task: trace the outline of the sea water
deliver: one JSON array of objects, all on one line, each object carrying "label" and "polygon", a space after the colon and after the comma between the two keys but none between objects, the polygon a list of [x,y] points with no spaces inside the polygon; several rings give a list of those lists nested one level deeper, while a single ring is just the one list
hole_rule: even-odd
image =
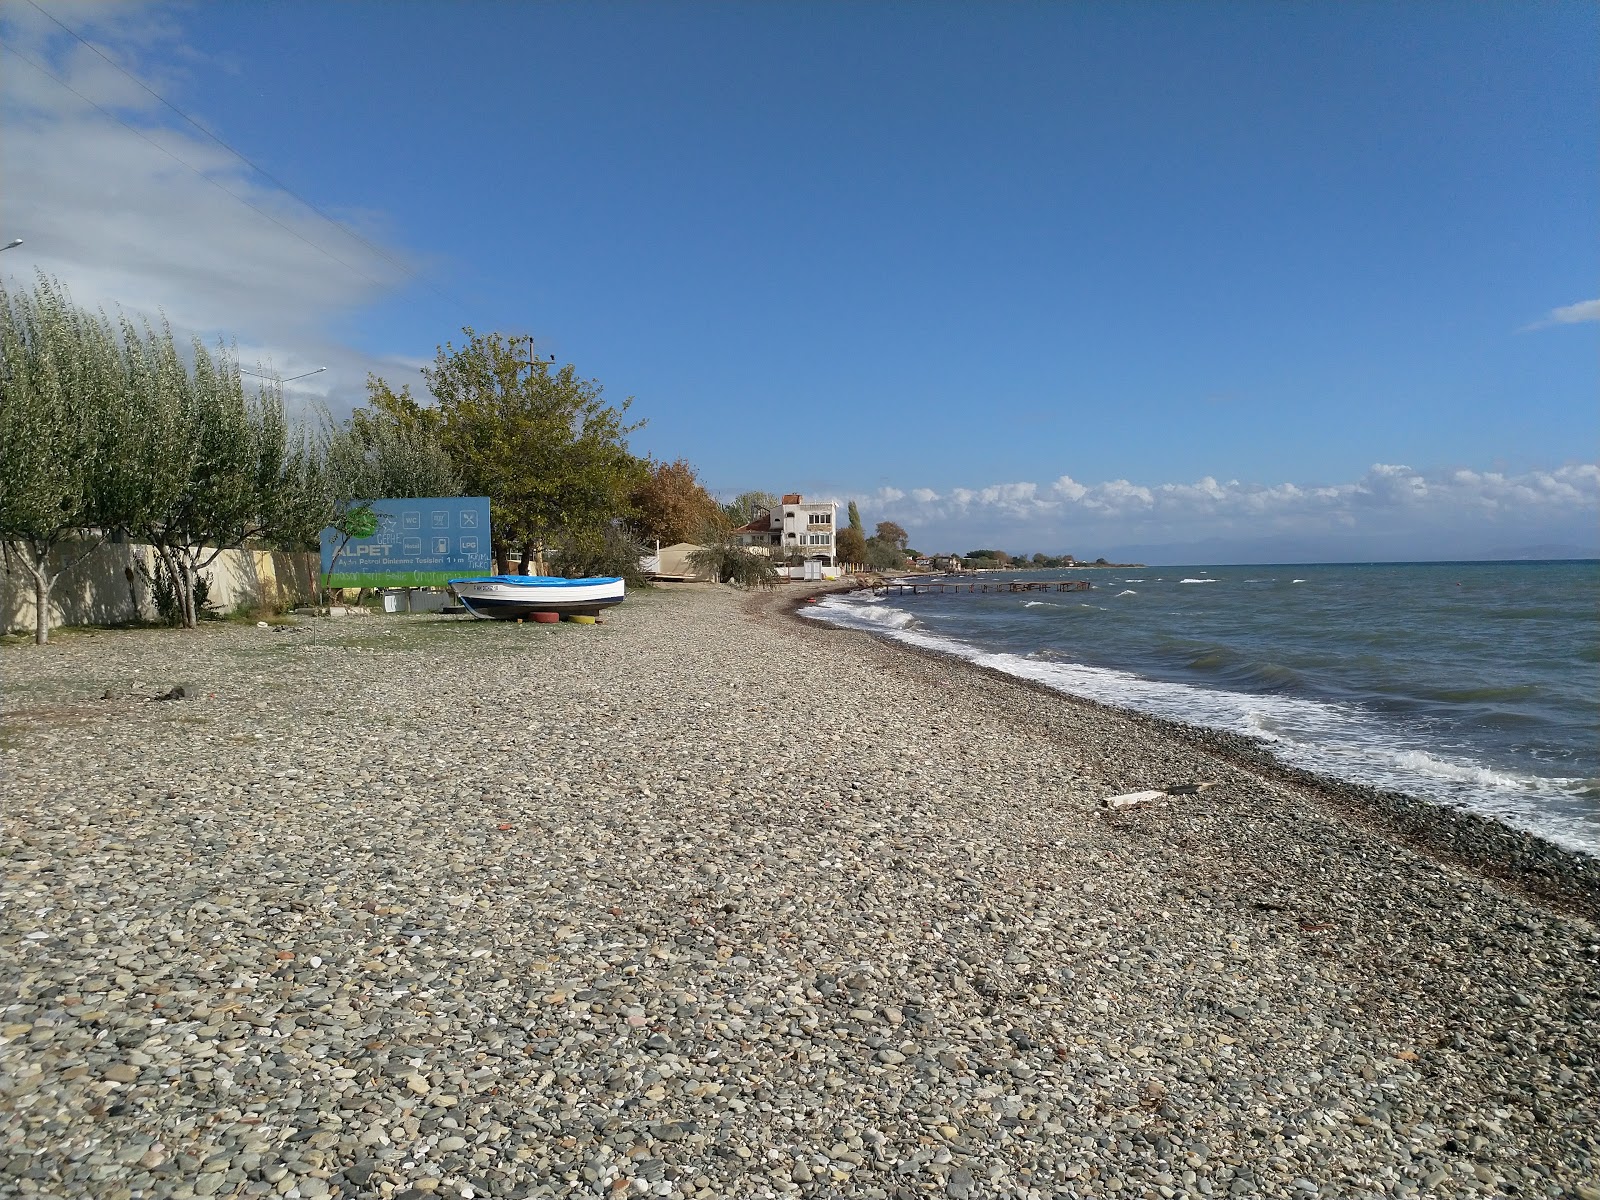
[{"label": "sea water", "polygon": [[1095,701],[1263,740],[1285,762],[1319,773],[1474,810],[1587,854],[1600,855],[1600,561],[1177,567],[982,574],[948,578],[950,582],[1090,580],[1093,590],[872,597],[871,593],[839,594],[805,610],[809,615],[955,655]]}]

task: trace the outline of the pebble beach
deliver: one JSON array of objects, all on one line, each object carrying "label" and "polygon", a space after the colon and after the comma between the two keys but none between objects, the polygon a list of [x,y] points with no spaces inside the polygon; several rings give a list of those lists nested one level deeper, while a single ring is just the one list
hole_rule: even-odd
[{"label": "pebble beach", "polygon": [[[429,615],[307,619],[281,629],[216,623],[197,630],[63,631],[54,645],[0,648],[0,1197],[864,1197],[1600,1197],[1600,872],[1596,863],[1478,820],[1280,769],[1252,747],[1073,699],[796,616],[797,588],[756,595],[691,584],[634,594],[596,626],[492,623]],[[1215,787],[1118,811],[1106,796],[1204,780]]]}]

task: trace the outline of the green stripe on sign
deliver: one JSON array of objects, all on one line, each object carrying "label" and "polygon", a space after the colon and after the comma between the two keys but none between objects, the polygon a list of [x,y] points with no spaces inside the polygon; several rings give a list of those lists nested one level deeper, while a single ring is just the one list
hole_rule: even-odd
[{"label": "green stripe on sign", "polygon": [[464,577],[458,572],[443,572],[411,571],[386,573],[361,573],[335,572],[323,577],[324,586],[334,588],[420,587],[445,587],[450,579]]}]

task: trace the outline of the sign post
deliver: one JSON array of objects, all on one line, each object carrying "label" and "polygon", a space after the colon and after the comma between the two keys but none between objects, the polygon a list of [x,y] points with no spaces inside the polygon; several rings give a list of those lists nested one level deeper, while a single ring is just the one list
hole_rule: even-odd
[{"label": "sign post", "polygon": [[368,501],[377,525],[371,536],[345,538],[329,526],[321,532],[321,571],[324,588],[444,587],[450,579],[492,573],[489,500],[486,496],[379,500]]}]

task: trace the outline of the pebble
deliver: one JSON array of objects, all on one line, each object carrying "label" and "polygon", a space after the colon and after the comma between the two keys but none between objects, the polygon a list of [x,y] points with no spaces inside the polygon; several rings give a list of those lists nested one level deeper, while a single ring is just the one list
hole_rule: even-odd
[{"label": "pebble", "polygon": [[[1269,767],[1233,742],[1003,682],[974,669],[784,615],[791,597],[688,586],[634,595],[599,627],[527,627],[426,616],[307,622],[293,639],[239,626],[114,632],[4,649],[6,740],[0,743],[0,1175],[26,1195],[363,1197],[658,1196],[1062,1197],[1394,1196],[1472,1188],[1597,1200],[1592,1096],[1600,1093],[1593,871],[1529,852],[1519,863],[1568,899],[1548,907],[1419,853],[1349,814],[1378,802]],[[1205,796],[1107,814],[1098,798],[1191,777],[1219,781]],[[101,696],[151,695],[179,678],[195,698],[180,705],[117,704]],[[1477,829],[1440,816],[1428,838]]]}]

